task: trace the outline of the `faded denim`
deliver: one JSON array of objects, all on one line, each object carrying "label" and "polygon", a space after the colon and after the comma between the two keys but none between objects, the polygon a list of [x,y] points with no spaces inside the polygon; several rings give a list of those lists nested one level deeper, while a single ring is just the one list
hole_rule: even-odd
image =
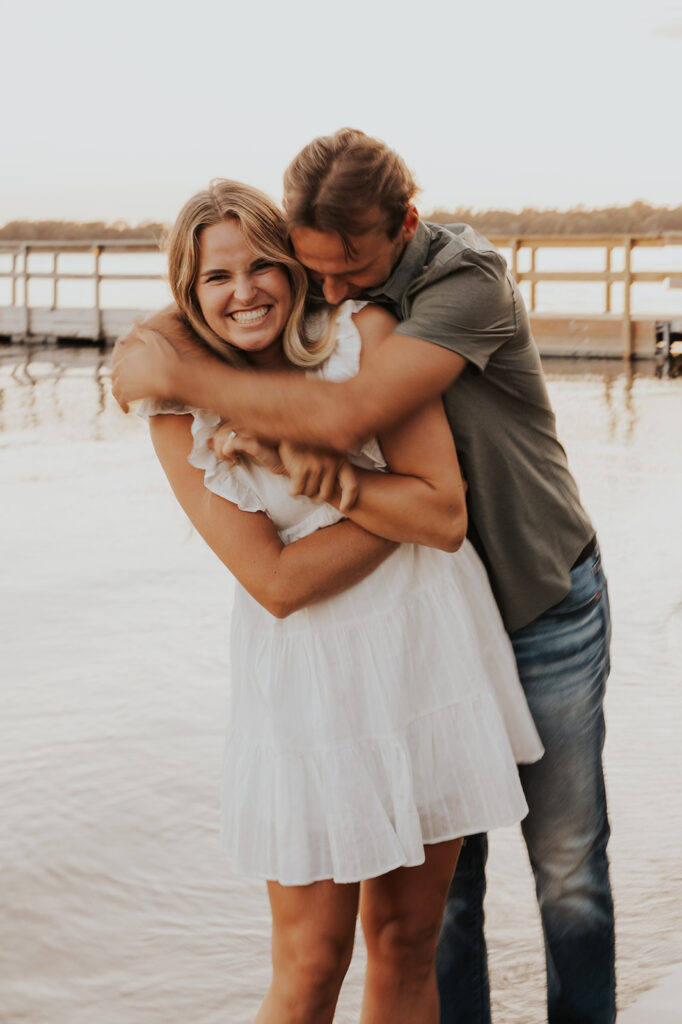
[{"label": "faded denim", "polygon": [[[604,733],[603,698],[609,670],[610,619],[607,587],[598,548],[582,564],[571,571],[573,587],[564,600],[511,637],[524,690],[546,751],[542,761],[519,769],[530,811],[522,826],[534,875],[544,934],[547,971],[549,1024],[613,1024],[615,1017],[614,919],[606,850],[609,832],[602,764]],[[449,893],[438,950],[437,965],[441,1005],[441,1024],[490,1024],[490,1015],[483,907],[487,839],[483,835],[467,837]]]}]

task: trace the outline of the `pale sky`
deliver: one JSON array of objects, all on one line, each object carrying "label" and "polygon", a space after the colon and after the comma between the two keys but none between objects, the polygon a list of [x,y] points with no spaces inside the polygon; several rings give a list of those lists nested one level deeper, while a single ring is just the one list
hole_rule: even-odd
[{"label": "pale sky", "polygon": [[292,156],[311,138],[348,124],[383,138],[405,157],[423,189],[419,205],[425,213],[437,206],[507,207],[627,204],[638,197],[662,206],[682,204],[682,5],[643,0],[466,0],[342,0],[336,4],[313,0],[117,0],[109,5],[82,0],[0,0],[2,117],[0,121],[0,224],[18,218],[172,220],[185,199],[216,175],[244,180],[281,199],[281,173]]}]

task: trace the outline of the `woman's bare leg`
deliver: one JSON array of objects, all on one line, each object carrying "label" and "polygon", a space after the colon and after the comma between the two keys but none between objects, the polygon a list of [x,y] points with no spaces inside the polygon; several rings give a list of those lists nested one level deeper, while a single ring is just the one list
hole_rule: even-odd
[{"label": "woman's bare leg", "polygon": [[368,952],[367,970],[360,1024],[438,1024],[439,1010],[435,968],[435,953],[447,894],[461,845],[461,839],[425,846],[425,864],[411,868],[401,868],[362,883],[360,911]]},{"label": "woman's bare leg", "polygon": [[331,881],[322,881],[306,886],[282,886],[275,882],[267,882],[273,921],[272,948],[273,977],[271,985],[256,1018],[255,1024],[328,1024],[332,1021],[342,982],[351,960],[359,896],[359,884],[338,885]]}]

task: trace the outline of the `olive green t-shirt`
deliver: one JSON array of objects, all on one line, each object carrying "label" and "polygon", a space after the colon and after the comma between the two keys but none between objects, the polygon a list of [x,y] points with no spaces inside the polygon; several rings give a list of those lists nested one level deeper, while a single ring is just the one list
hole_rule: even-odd
[{"label": "olive green t-shirt", "polygon": [[500,253],[488,241],[467,225],[442,226],[422,222],[388,281],[362,295],[391,309],[400,320],[395,332],[446,347],[467,359],[466,369],[442,396],[463,472],[468,482],[469,536],[484,561],[506,628],[512,632],[524,626],[561,600],[570,591],[570,568],[595,531],[580,502],[577,486],[569,470],[566,455],[556,435],[556,424],[524,303]]}]

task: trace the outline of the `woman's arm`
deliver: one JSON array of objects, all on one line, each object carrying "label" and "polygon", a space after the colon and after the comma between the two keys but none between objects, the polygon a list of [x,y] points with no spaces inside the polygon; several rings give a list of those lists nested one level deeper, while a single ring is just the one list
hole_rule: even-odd
[{"label": "woman's arm", "polygon": [[[372,532],[396,541],[418,543],[455,552],[466,537],[467,522],[465,491],[453,440],[440,397],[429,401],[397,425],[383,431],[378,438],[391,472],[386,474],[355,469],[359,486],[355,504],[346,513],[352,521]],[[371,357],[372,351],[392,330],[395,320],[389,313],[377,307],[367,307],[354,317],[363,342],[363,360]],[[337,507],[341,507],[341,494],[337,491],[331,501]]]},{"label": "woman's arm", "polygon": [[234,504],[212,493],[204,486],[203,473],[186,462],[192,446],[191,416],[159,415],[150,419],[151,435],[155,450],[177,499],[194,526],[209,546],[251,595],[273,615],[282,618],[310,604],[343,591],[368,576],[395,548],[395,543],[374,535],[348,520],[326,528],[286,546],[282,544],[269,518],[263,513],[244,512]]}]

